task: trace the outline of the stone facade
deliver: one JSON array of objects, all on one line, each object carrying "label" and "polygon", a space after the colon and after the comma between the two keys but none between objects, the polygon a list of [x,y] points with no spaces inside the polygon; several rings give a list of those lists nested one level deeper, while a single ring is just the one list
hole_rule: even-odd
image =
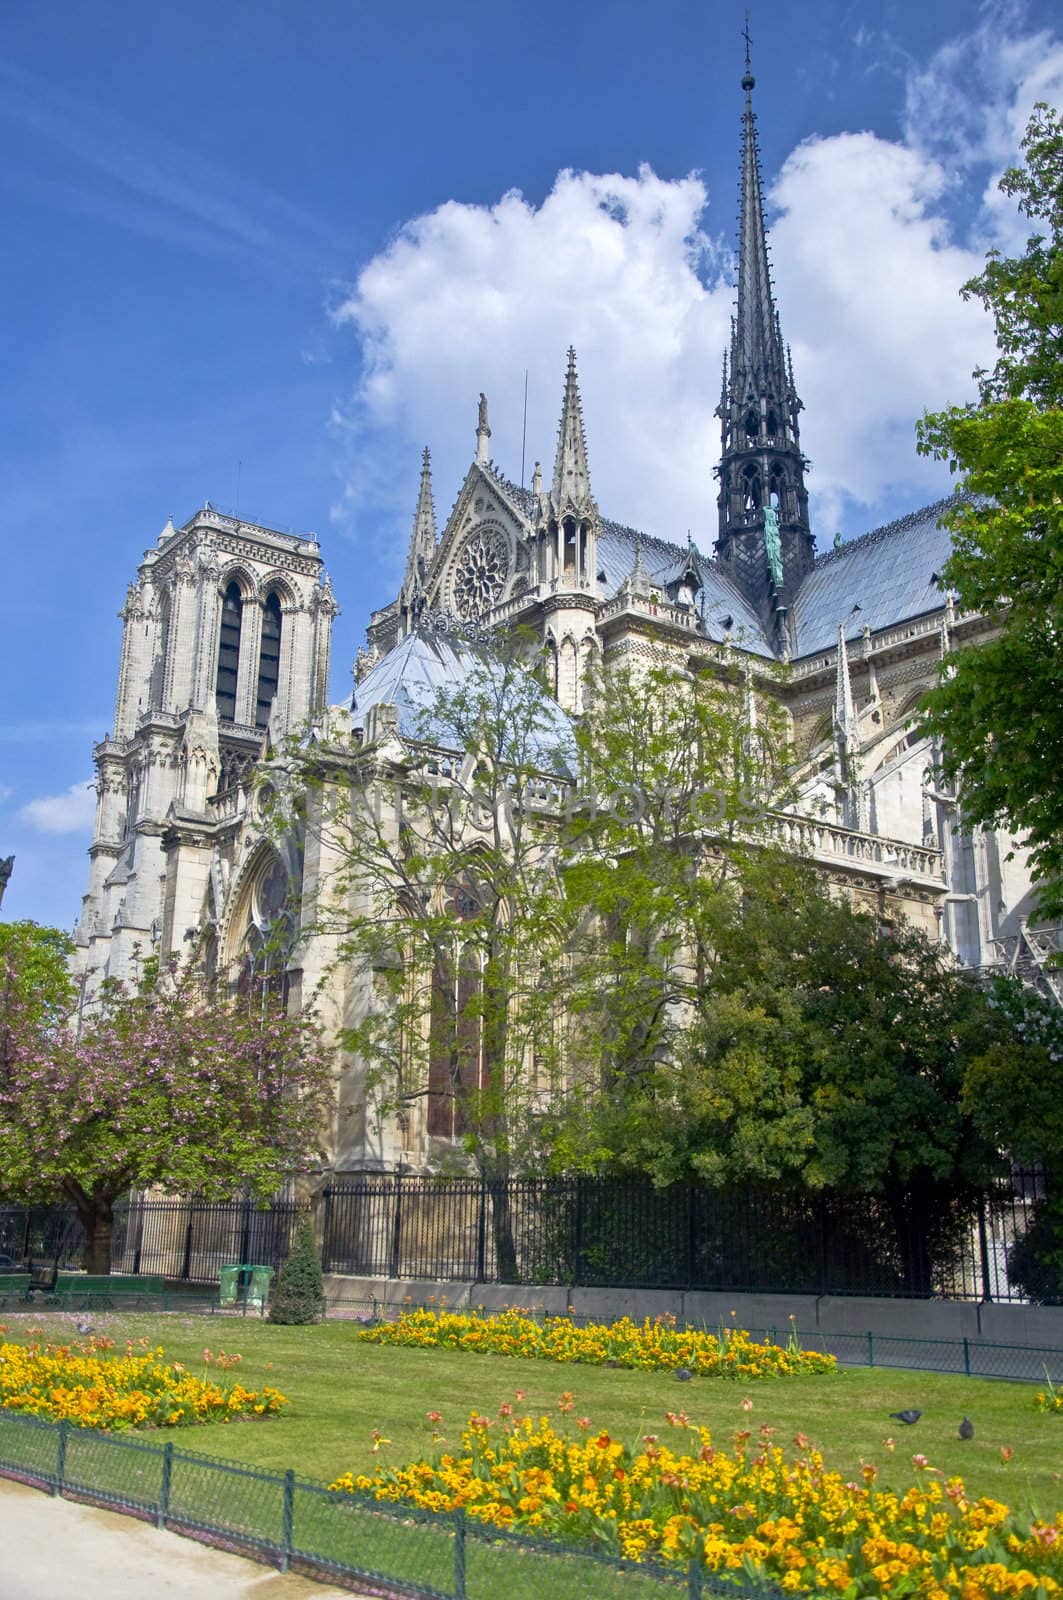
[{"label": "stone facade", "polygon": [[[751,716],[763,695],[782,703],[800,756],[799,801],[770,824],[779,841],[816,864],[836,889],[885,918],[905,916],[977,969],[1007,964],[1055,993],[1042,959],[1059,934],[1030,931],[1031,887],[1021,846],[991,831],[965,829],[954,796],[936,787],[933,748],[916,730],[918,696],[937,679],[943,651],[984,637],[984,619],[959,614],[940,577],[950,546],[934,505],[817,557],[808,515],[794,373],[782,340],[767,263],[752,89],[746,68],[739,303],[723,384],[716,554],[638,533],[603,516],[593,493],[574,351],[568,353],[554,466],[549,487],[537,462],[530,490],[514,484],[490,461],[487,399],[480,395],[474,456],[445,527],[438,532],[427,449],[400,593],[371,617],[349,704],[327,708],[330,631],[337,609],[316,542],[222,516],[207,505],[178,530],[169,522],[127,591],[114,730],[96,749],[98,803],[88,886],[75,940],[88,998],[103,976],[130,980],[147,954],[180,954],[194,936],[222,982],[282,961],[292,1005],[313,994],[327,1028],[352,1024],[376,1003],[374,975],[337,962],[337,939],[312,929],[337,862],[327,827],[283,825],[283,770],[255,788],[254,772],[286,734],[304,727],[330,759],[388,778],[407,756],[402,709],[434,682],[460,681],[461,655],[439,641],[461,628],[523,624],[541,644],[552,694],[568,717],[582,713],[591,662],[666,662],[693,674],[739,664],[746,676]],[[420,1114],[380,1129],[368,1114],[362,1063],[349,1059],[341,1072],[331,1147],[335,1169],[428,1168],[446,1155]],[[293,922],[283,959],[267,936],[281,915]]]}]

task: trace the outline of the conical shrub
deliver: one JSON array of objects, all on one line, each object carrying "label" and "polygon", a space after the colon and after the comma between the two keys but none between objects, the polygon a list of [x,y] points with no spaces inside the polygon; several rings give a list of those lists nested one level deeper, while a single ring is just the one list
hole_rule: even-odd
[{"label": "conical shrub", "polygon": [[280,1270],[270,1299],[269,1318],[272,1322],[292,1325],[318,1322],[324,1317],[325,1299],[321,1266],[311,1221],[305,1216],[298,1222],[290,1252]]}]

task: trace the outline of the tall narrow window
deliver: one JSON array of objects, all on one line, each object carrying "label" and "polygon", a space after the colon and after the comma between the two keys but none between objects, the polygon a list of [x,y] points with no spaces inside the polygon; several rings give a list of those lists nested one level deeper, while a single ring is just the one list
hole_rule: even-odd
[{"label": "tall narrow window", "polygon": [[257,727],[264,728],[268,724],[272,702],[278,690],[279,679],[282,620],[280,600],[275,592],[270,592],[263,609],[255,722]]},{"label": "tall narrow window", "polygon": [[152,709],[160,709],[163,705],[165,694],[165,681],[169,647],[171,616],[171,602],[169,593],[164,591],[160,599],[156,625],[156,629],[149,694],[149,702]]},{"label": "tall narrow window", "polygon": [[230,583],[224,593],[222,606],[216,688],[216,703],[219,720],[231,722],[235,720],[237,684],[242,618],[242,596],[236,581]]}]

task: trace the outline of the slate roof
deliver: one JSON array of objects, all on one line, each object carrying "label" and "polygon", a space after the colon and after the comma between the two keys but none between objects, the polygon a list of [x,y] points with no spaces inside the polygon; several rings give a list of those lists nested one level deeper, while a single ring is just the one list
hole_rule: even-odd
[{"label": "slate roof", "polygon": [[[614,598],[631,572],[635,561],[636,542],[641,540],[642,558],[648,579],[663,590],[678,582],[689,567],[691,555],[687,547],[643,534],[628,526],[603,517],[598,545],[598,568],[604,599]],[[736,644],[756,654],[770,657],[773,653],[759,618],[721,566],[703,555],[695,548],[692,555],[703,585],[696,608],[704,624],[703,636],[721,643],[728,631]],[[512,483],[496,471],[494,475],[530,522],[536,514],[535,494]],[[726,618],[730,618],[730,628],[723,626]]]},{"label": "slate roof", "polygon": [[[835,646],[840,623],[848,639],[859,637],[866,626],[873,632],[944,607],[945,594],[936,580],[951,552],[951,534],[937,525],[941,514],[953,502],[951,497],[919,509],[822,554],[804,580],[793,605],[797,659]],[[665,589],[678,582],[689,565],[690,552],[683,546],[643,534],[609,519],[602,519],[598,550],[599,574],[606,599],[614,597],[634,566],[636,541],[641,541],[643,563],[649,580]],[[697,604],[705,637],[721,642],[728,632],[738,646],[754,654],[770,657],[775,655],[758,616],[723,568],[695,549],[693,553],[703,586]],[[492,467],[495,478],[530,522],[537,507],[532,491],[517,486]]]},{"label": "slate roof", "polygon": [[859,636],[865,626],[874,632],[894,624],[944,607],[945,593],[936,580],[951,552],[951,534],[937,525],[941,514],[953,502],[948,498],[911,513],[822,555],[802,584],[793,607],[798,658],[835,646],[839,624],[843,625],[847,639]]},{"label": "slate roof", "polygon": [[[398,708],[399,733],[408,738],[428,736],[444,747],[453,741],[448,729],[425,724],[425,716],[441,691],[465,688],[473,670],[491,662],[490,653],[450,634],[419,628],[398,642],[354,687],[350,704],[352,728],[363,731],[368,710],[377,704],[392,703]],[[541,744],[534,761],[544,770],[569,774],[572,742],[571,724],[564,710],[543,690]]]}]

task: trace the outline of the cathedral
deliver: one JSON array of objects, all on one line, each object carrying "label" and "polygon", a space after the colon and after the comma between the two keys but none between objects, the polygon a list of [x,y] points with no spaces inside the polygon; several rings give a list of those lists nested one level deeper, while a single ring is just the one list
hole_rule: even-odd
[{"label": "cathedral", "polygon": [[[556,451],[549,479],[537,463],[530,489],[518,487],[491,458],[488,401],[480,395],[474,456],[445,527],[437,528],[429,453],[425,451],[404,577],[396,598],[371,616],[348,704],[327,705],[331,626],[338,610],[317,543],[222,514],[207,504],[179,528],[168,522],[127,591],[113,733],[95,747],[98,804],[75,959],[89,996],[105,975],[129,980],[147,954],[179,955],[195,940],[215,973],[226,977],[280,960],[268,935],[281,914],[312,925],[316,867],[297,827],[279,833],[254,774],[290,733],[307,729],[340,750],[384,746],[398,753],[437,686],[461,680],[464,633],[520,623],[540,639],[551,691],[564,715],[580,717],[590,666],[660,661],[697,673],[728,655],[754,684],[776,678],[800,761],[799,802],[777,821],[777,836],[856,900],[919,925],[969,968],[1010,967],[1045,988],[1060,981],[1042,966],[1052,933],[1030,929],[1031,887],[1022,849],[1000,833],[964,829],[953,795],[935,786],[930,744],[915,731],[918,696],[936,679],[943,652],[984,636],[985,620],[958,612],[941,575],[951,547],[938,503],[819,553],[810,523],[797,381],[775,303],[766,240],[751,72],[746,61],[737,303],[719,407],[718,532],[713,555],[637,531],[602,514],[592,484],[575,352],[568,350]],[[360,1062],[341,1063],[332,1170],[431,1169],[448,1143],[424,1116],[399,1137],[366,1116]],[[327,938],[295,932],[284,980],[292,1005],[312,991],[324,996],[326,1020],[341,1025],[373,1002],[366,978],[337,964]]]}]

